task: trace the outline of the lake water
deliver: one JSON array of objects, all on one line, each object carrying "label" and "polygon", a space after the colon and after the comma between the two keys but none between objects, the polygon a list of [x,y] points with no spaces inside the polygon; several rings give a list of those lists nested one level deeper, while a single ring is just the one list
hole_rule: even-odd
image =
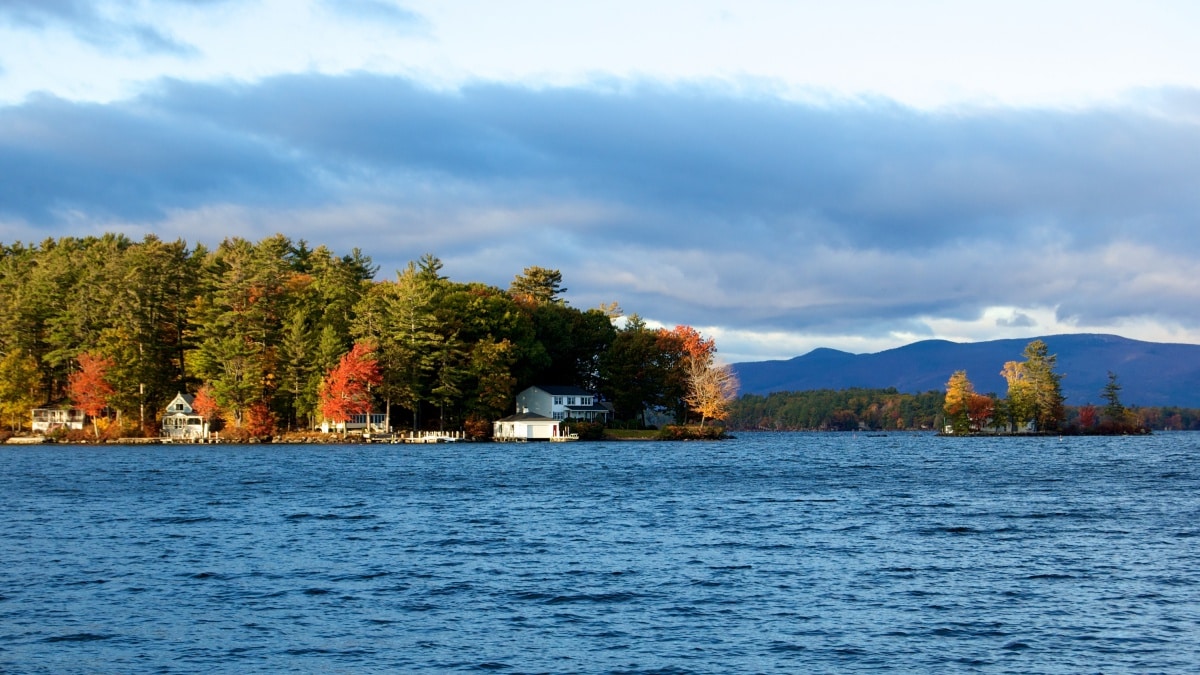
[{"label": "lake water", "polygon": [[953,439],[926,435],[746,434],[727,442],[303,446],[1,447],[0,458],[0,671],[17,673],[246,672],[768,673],[773,672],[1197,672],[1200,660],[1200,434],[1164,433],[1149,437]]}]

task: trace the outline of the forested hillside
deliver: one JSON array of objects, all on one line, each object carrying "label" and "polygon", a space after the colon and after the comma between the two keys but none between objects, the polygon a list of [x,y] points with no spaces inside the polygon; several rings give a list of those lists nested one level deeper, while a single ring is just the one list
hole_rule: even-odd
[{"label": "forested hillside", "polygon": [[86,376],[111,386],[104,414],[150,428],[163,406],[179,392],[208,392],[226,426],[262,436],[278,428],[306,427],[318,420],[323,382],[356,342],[368,343],[381,377],[369,390],[375,411],[391,407],[393,420],[421,428],[478,425],[512,412],[514,393],[531,384],[572,384],[598,392],[615,406],[618,419],[636,420],[647,407],[679,411],[685,395],[683,361],[691,349],[710,355],[715,346],[688,327],[656,331],[633,315],[619,328],[613,324],[617,306],[580,310],[564,302],[561,273],[538,267],[526,268],[507,289],[446,278],[441,260],[427,254],[392,278],[376,281],[372,259],[357,249],[344,255],[279,235],[256,242],[230,238],[212,250],[148,236],[139,242],[112,233],[101,237],[49,239],[38,245],[0,244],[0,410],[7,426],[27,425],[30,407],[68,404],[70,383],[86,364]]}]

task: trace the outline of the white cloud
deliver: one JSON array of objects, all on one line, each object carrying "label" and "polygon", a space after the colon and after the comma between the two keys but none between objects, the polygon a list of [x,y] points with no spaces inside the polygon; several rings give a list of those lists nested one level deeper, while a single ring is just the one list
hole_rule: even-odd
[{"label": "white cloud", "polygon": [[[282,73],[359,71],[404,75],[450,87],[481,80],[558,86],[617,80],[758,82],[790,97],[878,95],[919,107],[980,103],[1011,105],[1072,105],[1104,101],[1136,87],[1200,86],[1200,74],[1192,66],[1200,50],[1189,28],[1200,23],[1200,6],[1185,0],[1155,2],[1066,0],[1062,2],[946,3],[930,0],[901,3],[752,0],[731,4],[723,0],[621,0],[564,3],[545,0],[516,0],[501,4],[471,0],[347,0],[259,0],[255,2],[142,2],[51,3],[10,0],[0,4],[0,60],[10,64],[10,73],[0,79],[0,100],[16,101],[37,90],[93,100],[114,100],[157,78],[254,80]],[[121,43],[142,45],[139,55],[122,48]]]}]

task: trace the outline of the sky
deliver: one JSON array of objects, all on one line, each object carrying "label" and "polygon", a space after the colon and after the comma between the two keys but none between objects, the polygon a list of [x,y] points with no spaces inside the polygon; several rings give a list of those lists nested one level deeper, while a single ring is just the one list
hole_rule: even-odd
[{"label": "sky", "polygon": [[114,232],[215,245],[228,236],[256,240],[278,233],[344,254],[359,247],[387,278],[426,252],[439,256],[450,279],[506,286],[528,265],[559,269],[570,305],[584,309],[612,302],[655,325],[690,324],[714,339],[727,362],[787,359],[824,346],[864,354],[933,338],[962,342],[1088,332],[1167,342],[1200,342],[1200,2],[1174,1],[719,0],[487,1],[455,0],[0,0],[0,243]]}]

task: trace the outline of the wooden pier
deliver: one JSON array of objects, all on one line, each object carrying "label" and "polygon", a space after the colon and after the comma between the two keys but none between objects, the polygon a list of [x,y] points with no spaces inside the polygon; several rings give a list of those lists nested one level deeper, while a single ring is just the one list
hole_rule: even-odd
[{"label": "wooden pier", "polygon": [[464,431],[418,431],[416,432],[407,432],[403,434],[393,434],[390,441],[392,443],[401,444],[418,444],[464,442],[469,440]]}]

